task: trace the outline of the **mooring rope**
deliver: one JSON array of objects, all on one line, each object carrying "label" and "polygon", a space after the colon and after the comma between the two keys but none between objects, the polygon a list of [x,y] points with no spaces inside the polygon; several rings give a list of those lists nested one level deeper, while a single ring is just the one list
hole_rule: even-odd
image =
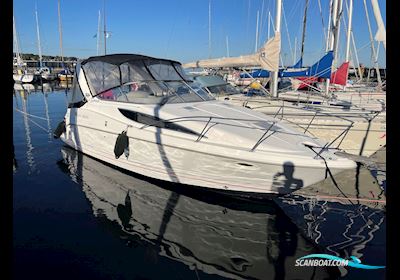
[{"label": "mooring rope", "polygon": [[[30,121],[38,127],[40,128],[47,133],[48,133],[52,130],[50,128],[50,130],[45,128],[36,122],[31,119],[32,118],[28,118],[26,119]],[[28,116],[35,117],[43,120],[47,120],[47,119],[42,117],[30,114],[20,110],[16,108],[14,109],[19,112]]]},{"label": "mooring rope", "polygon": [[23,114],[34,117],[44,120],[48,121],[47,120],[47,119],[43,117],[38,116],[27,113],[16,108],[15,109],[15,110]]},{"label": "mooring rope", "polygon": [[51,132],[50,131],[37,123],[31,119],[28,118],[29,122],[30,121],[37,126],[43,130],[47,133]]}]

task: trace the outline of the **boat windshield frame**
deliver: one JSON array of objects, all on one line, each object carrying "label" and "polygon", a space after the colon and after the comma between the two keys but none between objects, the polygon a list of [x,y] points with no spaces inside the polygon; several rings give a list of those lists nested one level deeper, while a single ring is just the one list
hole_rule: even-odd
[{"label": "boat windshield frame", "polygon": [[201,88],[200,84],[187,77],[180,63],[175,61],[148,57],[137,55],[108,55],[110,56],[92,57],[86,60],[81,63],[82,70],[86,78],[92,97],[96,97],[102,100],[106,100],[129,103],[148,104],[156,104],[198,102],[202,101],[215,100],[214,96],[205,90]]}]

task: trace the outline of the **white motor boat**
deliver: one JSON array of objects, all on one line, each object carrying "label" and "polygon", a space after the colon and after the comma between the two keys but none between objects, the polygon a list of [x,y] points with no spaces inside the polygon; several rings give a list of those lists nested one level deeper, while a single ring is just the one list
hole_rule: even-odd
[{"label": "white motor boat", "polygon": [[16,83],[33,83],[39,80],[40,79],[40,75],[36,75],[38,74],[24,72],[20,69],[18,69],[16,73],[13,74],[13,78]]},{"label": "white motor boat", "polygon": [[72,74],[71,73],[68,69],[65,69],[63,70],[57,74],[58,79],[62,82],[68,82],[72,81],[74,75]]},{"label": "white motor boat", "polygon": [[52,81],[56,79],[57,79],[57,75],[51,72],[50,68],[46,67],[41,67],[37,72],[37,74],[41,76],[42,80],[48,81]]},{"label": "white motor boat", "polygon": [[156,179],[238,193],[286,194],[326,179],[327,167],[333,175],[344,170],[355,168],[356,164],[351,160],[337,156],[316,139],[298,132],[275,119],[249,109],[233,105],[223,101],[218,101],[186,76],[179,62],[131,54],[116,54],[88,58],[77,65],[73,84],[69,96],[69,104],[64,120],[55,132],[55,137],[59,136],[68,145],[84,153],[118,167]]}]

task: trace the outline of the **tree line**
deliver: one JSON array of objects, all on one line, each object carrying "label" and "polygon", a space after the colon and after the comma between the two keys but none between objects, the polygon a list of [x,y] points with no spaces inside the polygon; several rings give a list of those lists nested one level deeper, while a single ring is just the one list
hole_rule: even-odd
[{"label": "tree line", "polygon": [[[20,55],[23,60],[33,60],[38,61],[39,59],[39,55],[30,53],[21,53]],[[55,61],[61,61],[61,56],[42,55],[42,59],[44,60]],[[64,61],[76,61],[79,59],[76,57],[72,57],[64,56]],[[14,55],[15,57],[15,52]]]}]

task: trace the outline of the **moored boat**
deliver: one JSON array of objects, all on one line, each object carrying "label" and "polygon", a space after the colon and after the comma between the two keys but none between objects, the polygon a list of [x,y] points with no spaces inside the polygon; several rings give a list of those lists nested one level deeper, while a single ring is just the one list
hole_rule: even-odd
[{"label": "moored boat", "polygon": [[61,138],[66,144],[82,152],[116,166],[150,177],[172,182],[234,192],[248,193],[286,194],[325,179],[327,167],[334,174],[347,169],[356,168],[353,161],[337,156],[316,139],[298,132],[277,120],[258,112],[217,100],[211,95],[201,89],[186,76],[179,62],[139,55],[123,54],[116,54],[88,58],[77,65],[74,81],[69,96],[69,107],[65,116],[65,126]]},{"label": "moored boat", "polygon": [[233,89],[219,76],[199,76],[194,79],[206,90],[215,95],[217,99],[223,100],[239,106],[244,106],[263,113],[275,118],[287,121],[295,129],[299,131],[321,139],[332,144],[328,146],[338,148],[352,154],[367,156],[371,155],[381,148],[386,145],[386,114],[384,107],[377,111],[369,111],[362,107],[361,108],[349,101],[331,100],[315,94],[313,95],[299,92],[299,94],[291,93],[280,95],[279,98],[272,98],[269,96],[251,96],[242,94],[239,90]]}]

